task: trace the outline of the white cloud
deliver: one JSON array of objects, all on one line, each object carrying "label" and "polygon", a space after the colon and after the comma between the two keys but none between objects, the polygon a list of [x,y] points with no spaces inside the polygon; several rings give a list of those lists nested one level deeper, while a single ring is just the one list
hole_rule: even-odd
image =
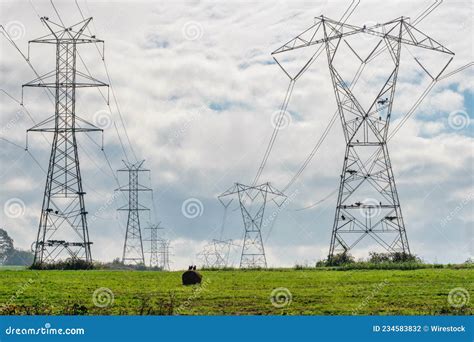
[{"label": "white cloud", "polygon": [[[324,13],[337,19],[347,6],[345,2],[267,1],[193,2],[181,1],[176,3],[124,2],[79,2],[86,14],[94,16],[94,32],[106,41],[105,58],[131,142],[138,157],[146,159],[145,165],[150,169],[159,218],[169,229],[176,246],[173,252],[176,265],[186,266],[206,239],[212,239],[212,227],[221,223],[221,207],[214,197],[236,181],[250,182],[256,171],[272,131],[271,114],[280,107],[288,82],[286,76],[272,61],[269,53],[313,23],[314,16]],[[406,219],[408,235],[416,254],[432,256],[444,248],[444,239],[431,233],[430,225],[454,209],[445,200],[472,184],[472,139],[462,131],[445,131],[447,115],[454,110],[467,110],[466,91],[472,93],[472,71],[467,71],[439,83],[420,108],[389,144],[393,166]],[[343,159],[344,145],[340,122],[338,120],[321,149],[295,185],[300,191],[291,208],[281,214],[276,229],[267,245],[269,265],[288,265],[324,257],[329,240],[335,198],[330,199],[326,210],[293,211],[324,197],[336,187]],[[280,132],[262,178],[282,187],[287,183],[318,139],[336,108],[324,54],[297,83],[288,109],[292,115],[291,127]],[[23,152],[14,146],[2,145],[2,201],[16,195],[19,188],[36,210],[29,215],[28,229],[18,225],[6,227],[21,246],[30,245],[39,214],[44,175],[28,155],[19,159]],[[472,60],[472,42],[457,35],[460,23],[470,22],[470,3],[458,1],[444,4],[418,26],[457,53],[449,71]],[[117,186],[99,148],[85,136],[80,135],[80,155],[88,212],[95,212]],[[404,58],[397,89],[392,128],[430,81],[404,50]],[[407,1],[390,1],[381,6],[373,1],[362,1],[351,19],[356,25],[371,20],[382,22],[402,15],[415,16],[431,2],[417,4]],[[1,61],[2,88],[20,98],[20,85],[35,76],[3,38]],[[106,260],[121,255],[123,233],[115,220],[90,224],[96,258]],[[27,0],[13,3],[2,3],[1,22],[19,21],[25,24],[25,36],[17,42],[23,50],[27,41],[45,33]],[[24,102],[37,122],[52,114],[53,107],[41,91],[29,89]],[[89,90],[78,94],[78,113],[88,119],[107,106],[96,91]],[[113,125],[105,131],[105,148],[114,169],[119,168],[124,157]],[[180,207],[183,200],[193,196],[203,199],[206,210],[202,218],[190,222],[181,216]],[[32,46],[32,63],[44,72],[53,66],[54,51]],[[49,147],[43,137],[30,135],[30,149],[46,169]],[[104,68],[93,47],[82,55],[91,71],[99,79],[106,79]],[[4,133],[4,137],[22,145],[24,130],[33,125],[26,116]],[[1,95],[2,127],[14,119],[17,108],[7,96]],[[243,231],[240,215],[237,210],[231,216],[225,231],[228,236],[239,239]],[[77,22],[80,18],[76,6],[58,0],[57,8],[67,22]],[[132,155],[112,98],[112,118],[117,126],[128,155]],[[42,15],[55,16],[49,2],[34,2],[35,9]],[[198,28],[197,39],[188,40],[183,30],[189,22]],[[463,261],[468,253],[460,248],[458,252],[450,254],[445,261]],[[453,225],[455,243],[462,243],[462,231],[466,224]],[[357,93],[373,92],[371,80],[360,83]],[[433,202],[425,205],[424,198],[436,184],[442,189],[428,198]],[[212,106],[194,119],[190,119],[202,106]],[[108,208],[105,217],[115,217],[114,206]],[[433,236],[429,244],[422,241],[426,234]],[[368,247],[363,245],[355,254],[364,253]],[[313,235],[296,234],[302,229]],[[371,72],[384,68],[381,62]],[[467,24],[465,38],[472,28]],[[142,200],[151,207],[149,197]],[[145,176],[141,181],[151,184]]]}]

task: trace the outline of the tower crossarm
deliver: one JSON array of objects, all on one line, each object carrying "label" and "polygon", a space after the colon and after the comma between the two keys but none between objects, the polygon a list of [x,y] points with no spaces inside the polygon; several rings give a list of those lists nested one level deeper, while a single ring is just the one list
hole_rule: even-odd
[{"label": "tower crossarm", "polygon": [[[381,24],[377,24],[369,27],[365,26],[361,27],[334,20],[322,15],[315,18],[315,23],[307,29],[271,53],[274,55],[302,48],[325,44],[325,43],[344,38],[355,34],[364,33],[380,37],[381,38],[409,45],[453,55],[454,53],[434,39],[428,36],[409,23],[409,18],[401,17],[395,19]],[[331,32],[325,38],[321,34],[321,24],[324,22],[329,27]],[[400,24],[403,24],[403,36],[401,37],[394,33],[395,27]]]},{"label": "tower crossarm", "polygon": [[[52,263],[64,258],[81,259],[88,263],[92,261],[85,203],[79,159],[76,132],[103,131],[86,120],[76,116],[76,92],[77,88],[107,86],[107,84],[77,70],[78,45],[88,43],[103,43],[103,41],[84,33],[84,31],[93,18],[89,18],[71,26],[58,25],[44,16],[41,20],[51,33],[28,42],[28,60],[30,64],[30,43],[52,44],[55,48],[55,69],[40,76],[34,69],[37,78],[23,85],[22,89],[29,87],[44,87],[54,99],[54,114],[33,127],[26,132],[52,132],[53,136],[51,150],[38,231],[34,248],[35,252],[34,259],[34,264]],[[60,243],[50,241],[65,241]],[[76,241],[79,236],[80,242]],[[69,241],[72,237],[74,242]]]}]

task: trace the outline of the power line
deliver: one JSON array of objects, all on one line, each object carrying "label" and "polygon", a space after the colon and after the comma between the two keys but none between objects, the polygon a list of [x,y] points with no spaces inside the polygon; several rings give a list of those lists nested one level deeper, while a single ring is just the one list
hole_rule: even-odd
[{"label": "power line", "polygon": [[[283,189],[284,193],[288,188],[292,186],[301,175],[309,164],[314,156],[317,152],[327,136],[329,132],[336,120],[338,114],[338,110],[336,110],[328,125],[307,158],[305,160],[300,168],[297,172],[291,179],[287,185]],[[373,60],[387,49],[387,47],[385,47],[376,52],[366,60],[361,62],[358,70],[355,74],[354,79],[350,82],[352,90],[355,87],[363,70],[367,64]],[[414,25],[418,24],[436,9],[442,2],[437,0],[432,4],[427,7],[423,12],[414,19],[413,24]],[[298,210],[296,211],[312,208],[330,198],[333,193],[337,191],[337,189],[328,195],[324,197],[324,199],[318,201],[312,205]],[[395,129],[398,130],[398,127]]]},{"label": "power line", "polygon": [[[270,155],[279,132],[283,118],[287,113],[287,109],[296,81],[318,57],[322,53],[323,49],[319,47],[310,59],[296,75],[292,78],[289,74],[275,58],[274,59],[290,79],[290,82],[287,89],[284,100],[281,106],[271,137],[264,154],[263,158],[257,171],[257,173],[252,183],[252,186],[255,186],[258,182],[261,175],[267,163],[268,159]],[[355,10],[360,2],[353,0],[341,17],[342,23],[345,23]]]},{"label": "power line", "polygon": [[[136,161],[138,160],[129,136],[119,104],[117,98],[110,75],[104,55],[104,53],[101,54],[96,44],[97,51],[98,51],[103,63],[106,74],[107,79],[110,86],[110,88],[117,112],[119,115],[120,121],[130,149]],[[83,13],[77,0],[75,0],[76,5],[82,18],[84,18]],[[90,28],[88,26],[87,31],[92,35]],[[110,104],[109,107],[110,109]]]}]

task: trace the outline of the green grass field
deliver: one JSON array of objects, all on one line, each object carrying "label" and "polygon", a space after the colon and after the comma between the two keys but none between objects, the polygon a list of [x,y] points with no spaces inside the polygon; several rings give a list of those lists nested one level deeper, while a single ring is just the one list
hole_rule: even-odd
[{"label": "green grass field", "polygon": [[[462,288],[465,293],[474,293],[474,269],[443,269],[395,270],[356,270],[352,271],[300,270],[287,269],[259,271],[255,270],[203,271],[203,284],[199,286],[181,286],[181,272],[121,271],[98,270],[88,271],[39,271],[11,269],[0,269],[0,308],[2,314],[69,314],[138,315],[143,314],[166,315],[172,314],[195,315],[352,315],[405,315],[472,314],[472,303],[468,302],[458,309],[448,303],[448,293],[455,288]],[[105,307],[95,306],[93,292],[100,288],[109,288],[114,297],[112,304],[106,292],[96,296],[96,303]],[[277,288],[287,288],[280,291],[284,296],[272,297],[272,291]],[[273,305],[271,298],[277,298]]]}]

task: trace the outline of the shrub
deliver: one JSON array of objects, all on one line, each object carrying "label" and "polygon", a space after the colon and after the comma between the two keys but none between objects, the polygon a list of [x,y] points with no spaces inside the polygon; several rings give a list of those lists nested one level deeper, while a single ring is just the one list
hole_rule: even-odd
[{"label": "shrub", "polygon": [[40,270],[84,270],[93,269],[94,265],[91,263],[83,260],[77,259],[67,259],[67,260],[50,263],[45,263],[41,264],[37,263],[31,265],[29,269]]},{"label": "shrub", "polygon": [[369,262],[372,263],[378,264],[379,263],[388,262],[392,261],[391,255],[388,253],[384,253],[370,252],[369,255]]},{"label": "shrub", "polygon": [[331,256],[333,257],[327,259],[326,266],[340,266],[354,263],[354,257],[349,254],[345,252]]},{"label": "shrub", "polygon": [[391,261],[397,263],[404,263],[406,262],[411,263],[421,263],[421,260],[415,255],[403,252],[396,252],[391,254]]}]

